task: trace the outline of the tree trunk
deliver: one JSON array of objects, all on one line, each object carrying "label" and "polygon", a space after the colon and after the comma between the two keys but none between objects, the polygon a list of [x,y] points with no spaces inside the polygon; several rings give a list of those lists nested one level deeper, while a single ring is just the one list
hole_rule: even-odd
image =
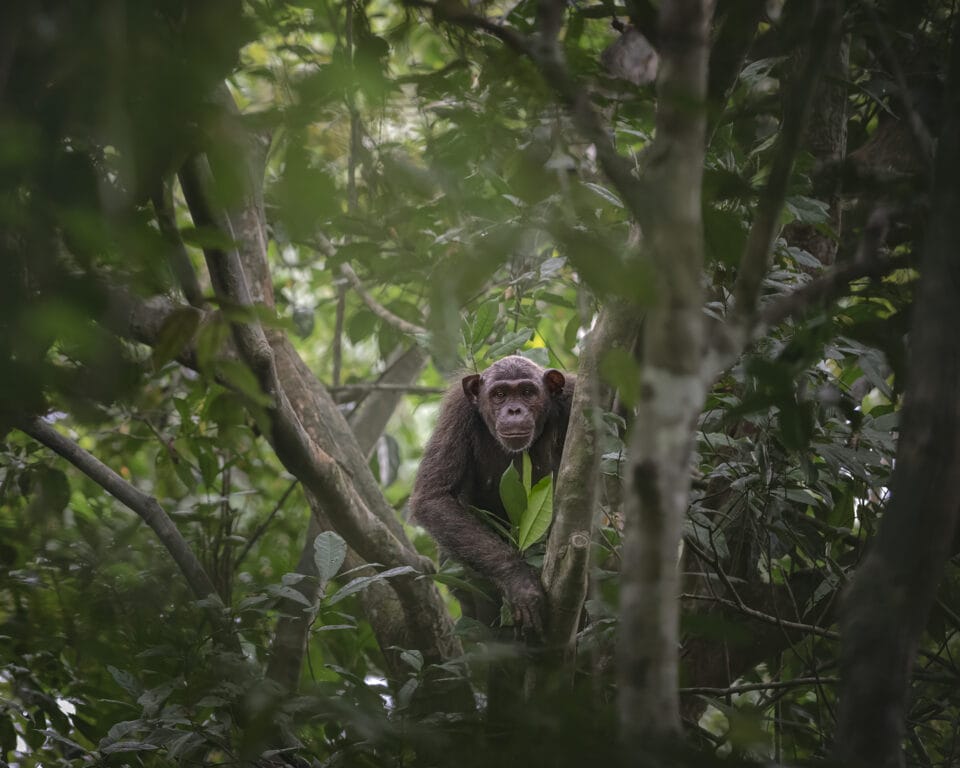
[{"label": "tree trunk", "polygon": [[954,334],[960,323],[960,265],[957,255],[960,244],[960,51],[960,14],[956,16],[946,92],[945,119],[937,153],[931,217],[923,254],[922,271],[911,330],[911,376],[906,389],[891,497],[873,548],[858,571],[845,598],[842,617],[841,696],[836,753],[847,765],[877,768],[903,766],[901,747],[913,663],[950,550],[960,510],[960,350]]},{"label": "tree trunk", "polygon": [[695,420],[702,407],[705,387],[701,372],[704,343],[701,278],[703,258],[701,187],[704,150],[708,24],[710,3],[706,0],[673,0],[660,6],[661,75],[658,85],[657,135],[646,179],[657,194],[652,210],[643,219],[644,253],[653,261],[657,276],[656,302],[648,311],[644,327],[640,404],[630,446],[630,461],[626,476],[625,533],[621,587],[621,614],[618,656],[619,709],[622,742],[629,755],[638,753],[651,737],[670,736],[679,730],[677,682],[678,648],[678,550],[690,483],[690,463]]},{"label": "tree trunk", "polygon": [[609,303],[601,312],[595,327],[585,341],[579,364],[577,382],[555,495],[556,512],[550,531],[542,574],[543,584],[548,596],[548,613],[546,623],[546,643],[550,665],[560,665],[573,659],[575,638],[588,585],[589,554],[595,519],[599,479],[600,455],[598,443],[601,424],[602,402],[599,368],[602,355],[613,349],[632,349],[639,329],[641,315],[632,307],[622,303]]}]

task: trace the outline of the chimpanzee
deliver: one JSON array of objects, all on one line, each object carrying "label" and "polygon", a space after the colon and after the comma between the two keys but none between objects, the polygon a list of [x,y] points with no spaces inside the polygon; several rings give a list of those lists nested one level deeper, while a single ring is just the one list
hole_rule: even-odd
[{"label": "chimpanzee", "polygon": [[[533,482],[558,469],[567,428],[575,379],[551,368],[547,370],[521,356],[508,356],[495,362],[481,374],[468,375],[449,389],[442,404],[437,426],[426,447],[410,502],[414,517],[437,541],[443,554],[450,555],[490,581],[511,606],[515,626],[526,636],[541,636],[544,593],[536,570],[525,562],[518,551],[470,509],[469,505],[491,512],[509,525],[509,520],[499,494],[500,478],[511,461],[520,469],[520,457],[525,450],[531,457]],[[487,621],[490,611],[461,599],[465,614]]]}]

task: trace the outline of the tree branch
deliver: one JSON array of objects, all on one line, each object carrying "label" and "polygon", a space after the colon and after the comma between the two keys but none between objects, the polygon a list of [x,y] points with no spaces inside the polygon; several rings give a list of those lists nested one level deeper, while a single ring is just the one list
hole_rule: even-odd
[{"label": "tree branch", "polygon": [[165,181],[153,197],[153,204],[160,232],[169,245],[168,258],[172,270],[189,304],[195,307],[203,307],[204,301],[199,281],[176,225],[174,209],[172,187],[170,183]]},{"label": "tree branch", "polygon": [[403,394],[442,394],[445,389],[432,387],[419,387],[411,383],[417,379],[427,360],[426,352],[420,346],[412,346],[395,357],[377,381],[362,385],[356,392],[363,396],[350,414],[348,422],[364,454],[369,458],[383,433]]},{"label": "tree branch", "polygon": [[426,329],[400,317],[376,301],[371,294],[365,290],[361,281],[349,264],[343,263],[340,268],[341,273],[349,282],[358,295],[371,312],[392,326],[404,333],[415,336],[422,336],[428,333]]},{"label": "tree branch", "polygon": [[188,544],[156,498],[143,493],[98,459],[38,417],[18,424],[17,428],[61,456],[133,511],[153,530],[184,576],[191,590],[198,599],[212,603],[207,610],[218,632],[226,641],[231,649],[240,652],[239,643],[224,619],[222,602],[213,582]]},{"label": "tree branch", "polygon": [[394,392],[425,396],[440,395],[446,393],[446,388],[411,384],[383,382],[378,380],[374,382],[357,382],[336,387],[332,386],[327,388],[331,395],[338,396],[340,400],[351,400],[370,392]]},{"label": "tree branch", "polygon": [[840,683],[840,677],[811,677],[809,678],[797,678],[792,680],[761,683],[744,684],[732,686],[726,688],[706,687],[683,687],[679,689],[680,695],[706,695],[720,698],[753,691],[779,690],[808,686],[833,685]]},{"label": "tree branch", "polygon": [[740,264],[733,292],[735,299],[733,322],[749,326],[756,311],[762,281],[768,269],[770,256],[795,157],[800,145],[809,109],[825,59],[825,53],[832,37],[839,33],[840,3],[833,0],[821,0],[819,12],[812,33],[812,41],[798,80],[788,98],[774,157],[766,187],[759,197],[756,214]]},{"label": "tree branch", "polygon": [[691,600],[712,602],[723,606],[764,623],[771,624],[782,628],[795,630],[834,640],[840,640],[840,633],[813,625],[781,619],[781,618],[755,610],[744,604],[714,595],[704,595],[685,593],[680,596],[682,600]]},{"label": "tree branch", "polygon": [[791,293],[767,304],[759,312],[752,336],[755,339],[762,337],[771,329],[790,319],[795,319],[803,315],[818,305],[825,305],[848,293],[849,284],[862,278],[879,279],[897,270],[909,267],[911,262],[911,256],[900,254],[884,259],[879,259],[861,263],[857,262],[846,264],[833,268],[813,281]]},{"label": "tree branch", "polygon": [[[402,533],[397,525],[390,526],[369,508],[337,461],[311,439],[290,402],[280,380],[274,352],[258,320],[232,322],[233,336],[240,355],[254,374],[271,403],[267,410],[270,420],[271,443],[284,466],[315,496],[347,543],[368,562],[388,562],[392,565],[404,565],[420,572],[430,567],[429,562],[401,540]],[[448,658],[457,646],[447,614],[440,614],[442,608],[433,583],[402,575],[392,582],[402,600],[419,648],[433,661]],[[236,251],[207,247],[205,253],[213,284],[219,297],[240,308],[252,308],[252,302],[243,267]],[[224,217],[212,208],[207,191],[209,184],[206,166],[199,158],[185,164],[181,172],[185,194],[196,226],[222,228]]]}]

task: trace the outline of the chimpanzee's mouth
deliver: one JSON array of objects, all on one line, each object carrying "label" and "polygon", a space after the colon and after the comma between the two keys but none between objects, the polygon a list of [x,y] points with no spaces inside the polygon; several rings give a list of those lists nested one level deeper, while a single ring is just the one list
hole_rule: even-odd
[{"label": "chimpanzee's mouth", "polygon": [[510,440],[527,439],[530,437],[531,433],[528,431],[523,431],[521,432],[498,432],[498,434],[501,438]]}]

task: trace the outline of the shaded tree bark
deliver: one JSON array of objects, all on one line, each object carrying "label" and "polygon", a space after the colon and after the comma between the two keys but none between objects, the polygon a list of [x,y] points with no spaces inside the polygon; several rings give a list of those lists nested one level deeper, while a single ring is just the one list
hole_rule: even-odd
[{"label": "shaded tree bark", "polygon": [[583,346],[578,367],[577,382],[555,495],[556,512],[550,530],[542,573],[542,581],[548,597],[546,624],[546,645],[554,663],[573,660],[574,642],[588,585],[589,552],[593,534],[598,495],[600,458],[599,433],[601,427],[602,403],[599,367],[603,354],[617,348],[631,348],[639,330],[640,316],[632,306],[612,301],[605,306]]},{"label": "shaded tree bark", "polygon": [[[807,122],[804,138],[801,146],[813,156],[818,166],[840,163],[845,159],[847,138],[847,75],[849,60],[849,42],[842,34],[830,37],[827,49],[823,51],[824,61],[824,74],[813,97],[811,108],[817,119]],[[838,238],[810,224],[795,222],[786,227],[784,233],[787,242],[808,252],[823,266],[834,264],[838,248]],[[824,189],[814,187],[813,196],[829,201],[830,227],[837,236],[841,233],[842,213],[837,189]]]},{"label": "shaded tree bark", "polygon": [[894,767],[903,765],[901,745],[913,663],[951,547],[960,514],[960,351],[953,332],[960,322],[960,261],[956,258],[960,236],[960,92],[960,14],[955,18],[946,92],[945,119],[937,151],[932,210],[922,260],[921,274],[911,335],[911,377],[907,385],[890,500],[874,546],[857,573],[846,596],[842,615],[841,696],[836,752],[849,766]]}]

